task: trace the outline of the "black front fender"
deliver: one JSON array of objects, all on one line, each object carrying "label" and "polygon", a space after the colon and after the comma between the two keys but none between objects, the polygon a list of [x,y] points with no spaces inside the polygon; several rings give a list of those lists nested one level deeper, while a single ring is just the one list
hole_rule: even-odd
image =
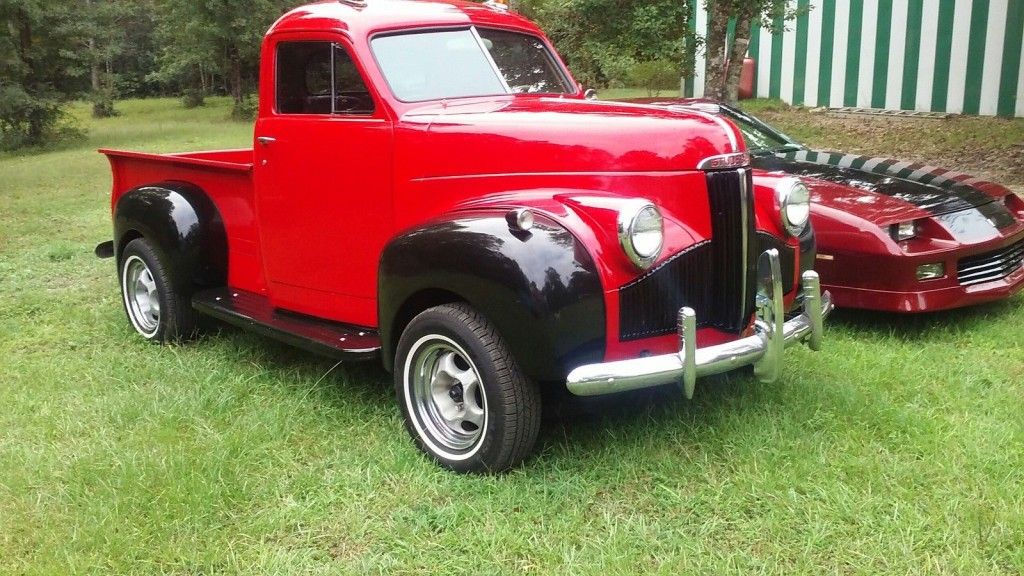
[{"label": "black front fender", "polygon": [[404,233],[390,242],[382,254],[379,277],[379,316],[385,368],[392,370],[397,342],[406,324],[434,300],[420,295],[444,294],[469,303],[494,323],[524,371],[536,380],[562,380],[574,366],[603,360],[605,345],[605,308],[600,277],[590,253],[574,235],[553,221],[539,216],[530,232],[511,231],[503,213],[462,214],[452,220],[432,223]]},{"label": "black front fender", "polygon": [[124,194],[117,202],[114,212],[114,239],[115,256],[119,263],[124,246],[136,237],[142,236],[154,242],[165,253],[183,285],[177,288],[187,293],[194,286],[221,286],[226,284],[227,266],[227,239],[222,217],[212,201],[201,189],[189,184],[176,182],[140,187]]}]

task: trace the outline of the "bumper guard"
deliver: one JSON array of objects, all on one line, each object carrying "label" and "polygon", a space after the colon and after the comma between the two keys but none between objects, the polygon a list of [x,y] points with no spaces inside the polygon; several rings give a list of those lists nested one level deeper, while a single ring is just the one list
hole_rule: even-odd
[{"label": "bumper guard", "polygon": [[567,377],[567,388],[575,395],[592,396],[653,387],[679,381],[687,398],[692,398],[698,377],[726,372],[753,364],[755,374],[761,382],[771,382],[777,379],[782,367],[784,349],[793,344],[804,342],[813,350],[820,350],[823,336],[823,320],[834,308],[829,292],[821,293],[819,275],[812,270],[802,275],[802,293],[803,313],[786,322],[779,254],[776,249],[763,252],[758,259],[755,334],[731,342],[698,349],[696,345],[696,313],[692,308],[684,307],[679,312],[680,352],[628,360],[585,365],[575,369]]}]

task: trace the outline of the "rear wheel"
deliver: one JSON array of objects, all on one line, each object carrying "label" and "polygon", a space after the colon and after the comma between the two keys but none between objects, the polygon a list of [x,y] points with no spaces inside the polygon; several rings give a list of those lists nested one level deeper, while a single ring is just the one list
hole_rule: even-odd
[{"label": "rear wheel", "polygon": [[196,330],[196,315],[191,306],[188,295],[175,288],[178,280],[164,253],[152,242],[144,238],[138,238],[128,243],[122,252],[119,267],[119,274],[123,304],[130,323],[143,338],[153,342],[164,343],[191,337]]},{"label": "rear wheel", "polygon": [[466,304],[451,304],[429,309],[415,318],[405,330],[398,345],[395,375],[396,392],[408,430],[421,450],[447,468],[461,472],[498,472],[514,466],[529,454],[538,434],[541,411],[540,395],[536,384],[523,375],[500,335],[489,321]]}]

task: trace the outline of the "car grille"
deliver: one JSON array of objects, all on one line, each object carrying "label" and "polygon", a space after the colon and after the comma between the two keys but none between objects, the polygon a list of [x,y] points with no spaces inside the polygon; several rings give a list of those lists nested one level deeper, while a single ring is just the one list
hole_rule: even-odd
[{"label": "car grille", "polygon": [[1014,244],[999,250],[961,259],[958,263],[958,279],[961,285],[968,286],[1003,279],[1024,265],[1024,239]]},{"label": "car grille", "polygon": [[709,172],[707,178],[713,240],[700,243],[674,256],[636,281],[620,289],[620,339],[625,341],[672,333],[676,330],[677,315],[680,308],[687,305],[696,311],[699,326],[737,333],[744,329],[753,311],[754,301],[757,250],[764,241],[755,235],[752,186],[752,178],[749,170]]}]

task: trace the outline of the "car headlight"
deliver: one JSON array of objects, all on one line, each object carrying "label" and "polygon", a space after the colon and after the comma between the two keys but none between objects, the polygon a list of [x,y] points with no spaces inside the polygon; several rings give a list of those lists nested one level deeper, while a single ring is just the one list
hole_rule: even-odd
[{"label": "car headlight", "polygon": [[629,258],[639,269],[646,270],[651,266],[661,253],[664,241],[663,218],[657,207],[646,201],[641,200],[631,204],[620,211],[618,222],[618,234],[620,242],[624,251]]},{"label": "car headlight", "polygon": [[783,227],[793,236],[799,236],[806,230],[810,215],[810,193],[806,186],[799,180],[795,178],[785,178],[776,185],[776,195]]},{"label": "car headlight", "polygon": [[889,228],[890,235],[894,241],[899,242],[905,241],[913,238],[917,236],[918,228],[916,221],[910,221],[891,225]]}]

